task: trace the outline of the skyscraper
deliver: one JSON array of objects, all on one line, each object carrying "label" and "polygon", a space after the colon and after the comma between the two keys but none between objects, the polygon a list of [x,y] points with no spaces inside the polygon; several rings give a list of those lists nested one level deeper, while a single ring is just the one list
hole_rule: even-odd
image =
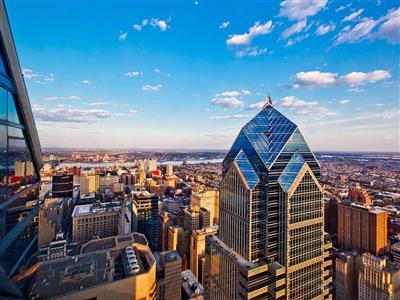
[{"label": "skyscraper", "polygon": [[217,235],[207,237],[206,252],[206,285],[208,296],[212,299],[327,299],[331,298],[329,285],[331,281],[324,277],[325,264],[329,262],[324,257],[324,237],[323,192],[319,183],[320,173],[320,166],[304,139],[297,126],[274,108],[268,96],[266,103],[260,112],[243,127],[224,160],[222,166],[222,180],[220,185],[219,222],[219,231]]},{"label": "skyscraper", "polygon": [[374,209],[373,207],[358,204],[340,203],[338,206],[338,247],[349,250],[355,250],[361,252],[369,252],[375,255],[381,255],[385,253],[388,241],[387,240],[388,215],[386,211]]},{"label": "skyscraper", "polygon": [[39,182],[39,170],[42,166],[41,149],[29,101],[9,24],[4,2],[0,0],[0,267],[0,277],[3,283],[0,288],[0,299],[4,296],[13,297],[21,297],[17,289],[12,289],[12,283],[5,280],[11,276],[17,273],[19,268],[23,265],[33,252],[37,251],[37,215],[39,211],[39,204],[37,197]]}]

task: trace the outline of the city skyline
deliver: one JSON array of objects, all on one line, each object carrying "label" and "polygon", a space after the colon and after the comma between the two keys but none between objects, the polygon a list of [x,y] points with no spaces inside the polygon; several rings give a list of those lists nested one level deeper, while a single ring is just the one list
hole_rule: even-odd
[{"label": "city skyline", "polygon": [[8,13],[42,147],[115,148],[227,149],[242,127],[258,112],[265,96],[271,94],[275,107],[296,122],[313,150],[360,151],[399,151],[399,133],[398,74],[399,10],[395,1],[344,4],[325,1],[282,2],[271,5],[267,3],[236,3],[229,6],[212,2],[157,3],[123,2],[117,7],[108,2],[91,5],[90,1],[68,4],[63,3],[8,1]]}]

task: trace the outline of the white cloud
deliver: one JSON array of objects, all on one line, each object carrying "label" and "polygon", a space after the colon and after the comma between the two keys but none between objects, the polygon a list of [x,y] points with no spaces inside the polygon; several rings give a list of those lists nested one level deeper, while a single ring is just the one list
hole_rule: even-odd
[{"label": "white cloud", "polygon": [[162,71],[158,68],[155,68],[154,71],[155,73],[159,73]]},{"label": "white cloud", "polygon": [[326,107],[322,106],[316,101],[307,101],[299,99],[294,96],[286,96],[281,99],[275,106],[281,106],[288,107],[294,114],[306,116],[319,116],[317,117],[335,115],[336,113],[331,111]]},{"label": "white cloud", "polygon": [[364,92],[364,89],[356,87],[355,88],[351,88],[346,91],[351,92],[357,93]]},{"label": "white cloud", "polygon": [[389,11],[388,13],[377,20],[370,18],[365,18],[363,19],[353,27],[348,26],[344,27],[340,33],[336,37],[335,46],[344,43],[354,43],[365,40],[372,40],[377,38],[384,39],[393,44],[400,42],[400,7]]},{"label": "white cloud", "polygon": [[78,96],[72,95],[67,97],[69,98],[67,99],[72,100],[80,100],[82,99]]},{"label": "white cloud", "polygon": [[294,34],[297,33],[301,32],[305,27],[306,29],[307,24],[307,20],[305,19],[303,20],[301,20],[296,23],[292,25],[288,28],[282,32],[282,37],[285,38],[285,39]]},{"label": "white cloud", "polygon": [[263,24],[257,21],[251,28],[250,26],[248,33],[230,35],[226,42],[228,46],[234,46],[249,45],[254,37],[257,36],[261,35],[265,35],[271,32],[273,28],[271,19]]},{"label": "white cloud", "polygon": [[120,32],[119,36],[119,40],[121,41],[125,41],[126,39],[128,34],[125,32]]},{"label": "white cloud", "polygon": [[82,83],[86,85],[91,85],[92,84],[91,81],[87,80],[83,80]]},{"label": "white cloud", "polygon": [[130,113],[134,114],[138,112],[137,110],[129,110]]},{"label": "white cloud", "polygon": [[[376,70],[369,72],[352,72],[338,78],[336,73],[315,71],[303,72],[298,72],[295,77],[295,83],[289,87],[294,88],[300,88],[300,87],[312,89],[322,87],[328,87],[333,86],[337,84],[342,83],[346,84],[352,87],[369,83],[373,83],[387,79],[391,77],[390,72],[385,70]],[[358,92],[354,90],[350,91]]]},{"label": "white cloud", "polygon": [[356,11],[345,17],[342,21],[343,22],[353,21],[359,16],[363,13],[364,9],[360,9]]},{"label": "white cloud", "polygon": [[226,22],[222,22],[219,27],[219,29],[226,29],[230,24],[230,22],[228,21],[224,21]]},{"label": "white cloud", "polygon": [[302,20],[315,15],[327,5],[328,0],[300,0],[302,1],[294,0],[296,1],[290,0],[285,0],[280,3],[280,10],[279,15],[288,17],[291,20]]},{"label": "white cloud", "polygon": [[220,94],[223,96],[226,97],[236,97],[241,96],[241,93],[238,91],[226,91]]},{"label": "white cloud", "polygon": [[268,49],[267,48],[251,47],[246,47],[246,48],[235,51],[235,55],[238,57],[243,57],[248,56],[253,57],[268,53]]},{"label": "white cloud", "polygon": [[112,112],[108,110],[96,109],[87,109],[69,108],[61,107],[50,109],[40,105],[33,105],[32,110],[36,120],[50,122],[65,122],[86,123],[93,122],[97,120],[103,119],[107,119],[116,116],[121,116],[121,114],[117,114]]},{"label": "white cloud", "polygon": [[44,85],[48,83],[53,82],[55,81],[55,77],[53,73],[50,73],[47,75],[42,74],[35,72],[31,69],[23,68],[22,71],[22,73],[25,79],[31,80],[32,79],[36,79],[35,82],[39,84],[43,84]]},{"label": "white cloud", "polygon": [[133,29],[137,31],[142,31],[142,29],[148,25],[149,25],[155,28],[159,28],[162,31],[166,31],[169,27],[169,25],[168,25],[171,20],[171,18],[169,18],[166,20],[164,20],[156,18],[151,18],[150,20],[148,19],[144,19],[139,23],[132,25]]},{"label": "white cloud", "polygon": [[242,95],[249,95],[252,93],[248,90],[243,89],[241,92],[242,92]]},{"label": "white cloud", "polygon": [[264,105],[265,105],[265,101],[259,101],[261,102],[254,103],[249,105],[246,109],[247,110],[261,110]]},{"label": "white cloud", "polygon": [[131,71],[126,73],[125,72],[124,76],[131,77],[135,77],[142,76],[143,74],[143,72],[141,71]]},{"label": "white cloud", "polygon": [[210,119],[223,120],[231,119],[235,120],[238,119],[249,118],[250,116],[251,115],[240,114],[237,114],[233,115],[217,116],[211,116]]},{"label": "white cloud", "polygon": [[216,97],[211,100],[211,104],[216,105],[227,108],[232,108],[239,107],[243,106],[243,101],[233,96],[229,97]]},{"label": "white cloud", "polygon": [[326,25],[321,25],[317,28],[316,33],[317,36],[321,36],[326,34],[334,30],[335,30],[336,26],[335,24],[328,24]]},{"label": "white cloud", "polygon": [[22,72],[24,76],[24,78],[28,79],[32,79],[36,77],[41,76],[39,74],[30,69],[22,69]]},{"label": "white cloud", "polygon": [[153,27],[157,27],[162,31],[166,31],[168,28],[168,22],[164,20],[160,20],[156,18],[152,18],[150,22],[150,25]]},{"label": "white cloud", "polygon": [[57,96],[52,96],[48,97],[43,98],[47,101],[55,101],[59,99],[59,97]]},{"label": "white cloud", "polygon": [[373,83],[390,78],[391,76],[390,72],[389,72],[385,70],[375,70],[375,71],[364,73],[366,72],[352,72],[345,75],[340,78],[341,81],[351,86],[355,86],[360,85],[367,83]]},{"label": "white cloud", "polygon": [[132,26],[134,30],[139,31],[143,30],[142,29],[142,26],[144,25],[139,24],[135,24]]},{"label": "white cloud", "polygon": [[382,103],[376,103],[375,106],[378,107],[384,107],[384,104]]},{"label": "white cloud", "polygon": [[159,91],[162,87],[162,85],[160,84],[158,85],[146,85],[142,87],[142,90],[147,91]]},{"label": "white cloud", "polygon": [[384,18],[385,22],[381,25],[376,34],[377,37],[380,38],[385,39],[389,42],[393,44],[398,43],[400,43],[400,8],[398,8],[398,9],[390,11]]},{"label": "white cloud", "polygon": [[237,34],[231,35],[227,41],[226,41],[228,45],[235,46],[243,45],[247,45],[251,43],[252,37],[247,33],[243,33],[245,34]]},{"label": "white cloud", "polygon": [[116,106],[114,102],[110,101],[100,101],[98,102],[93,102],[88,105],[90,106]]},{"label": "white cloud", "polygon": [[335,73],[315,71],[311,71],[307,72],[298,72],[296,75],[296,79],[295,83],[294,88],[303,87],[307,88],[326,87],[336,84],[336,80],[337,74]]},{"label": "white cloud", "polygon": [[378,22],[370,18],[365,18],[360,22],[356,24],[352,29],[348,26],[342,29],[342,30],[336,37],[335,45],[337,45],[343,43],[354,43],[362,40],[368,38],[368,36],[372,31],[378,24]]},{"label": "white cloud", "polygon": [[341,100],[339,101],[341,105],[342,104],[346,104],[350,102],[350,100],[346,99]]}]

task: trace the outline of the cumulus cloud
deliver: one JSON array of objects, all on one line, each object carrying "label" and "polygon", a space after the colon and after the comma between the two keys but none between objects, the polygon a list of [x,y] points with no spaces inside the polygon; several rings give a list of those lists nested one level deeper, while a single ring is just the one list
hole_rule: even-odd
[{"label": "cumulus cloud", "polygon": [[261,110],[264,105],[265,105],[265,101],[261,101],[256,103],[250,104],[247,108],[246,106],[246,110]]},{"label": "cumulus cloud", "polygon": [[162,87],[162,85],[160,84],[158,85],[146,85],[142,87],[142,90],[147,91],[159,91]]},{"label": "cumulus cloud", "polygon": [[228,46],[236,46],[249,45],[255,36],[265,35],[271,32],[273,28],[271,19],[263,24],[257,21],[253,26],[249,28],[248,33],[240,34],[236,34],[230,35],[226,42]]},{"label": "cumulus cloud", "polygon": [[295,114],[299,115],[310,116],[324,116],[335,115],[336,113],[331,111],[326,107],[321,105],[316,101],[307,101],[299,99],[294,96],[286,96],[281,99],[276,105],[286,107]]},{"label": "cumulus cloud", "polygon": [[129,114],[117,113],[112,112],[108,110],[98,109],[90,109],[68,108],[61,106],[51,109],[45,107],[41,105],[33,105],[32,110],[36,120],[47,122],[62,122],[87,123],[94,122],[101,119],[106,119],[114,117],[129,116]]},{"label": "cumulus cloud", "polygon": [[132,25],[133,29],[137,31],[142,31],[143,28],[149,25],[150,26],[155,28],[159,28],[162,31],[166,31],[169,27],[169,25],[168,25],[171,20],[171,18],[169,18],[166,20],[155,18],[151,18],[150,20],[148,19],[144,19],[139,23]]},{"label": "cumulus cloud", "polygon": [[307,20],[304,19],[304,20],[299,21],[292,25],[288,28],[282,32],[282,37],[285,38],[285,39],[294,34],[297,33],[301,32],[305,27],[306,29],[307,24]]},{"label": "cumulus cloud", "polygon": [[327,87],[336,84],[337,78],[336,80],[337,74],[335,73],[315,71],[310,71],[308,72],[298,72],[295,77],[296,77],[295,83],[293,87],[297,88],[300,87],[310,88],[323,87]]},{"label": "cumulus cloud", "polygon": [[373,83],[390,78],[391,76],[390,72],[389,72],[385,70],[375,70],[375,71],[364,73],[366,72],[352,72],[345,75],[340,78],[341,81],[351,86],[364,85],[362,84],[369,83]]},{"label": "cumulus cloud", "polygon": [[279,15],[287,17],[291,20],[302,20],[315,15],[327,5],[328,0],[306,0],[298,1],[286,0],[281,2]]},{"label": "cumulus cloud", "polygon": [[341,100],[339,101],[341,105],[342,104],[346,104],[350,102],[350,100],[346,99]]},{"label": "cumulus cloud", "polygon": [[315,71],[303,72],[298,72],[295,76],[295,80],[294,84],[289,87],[294,88],[300,88],[300,87],[312,89],[322,87],[328,87],[333,86],[339,84],[346,84],[352,87],[369,83],[373,83],[387,79],[391,77],[390,72],[385,70],[377,70],[369,72],[352,72],[342,76],[339,79],[337,73]]},{"label": "cumulus cloud", "polygon": [[141,71],[131,71],[126,73],[125,72],[124,76],[131,77],[135,77],[142,76],[143,74],[143,72]]},{"label": "cumulus cloud", "polygon": [[215,97],[211,100],[211,104],[220,106],[226,108],[232,108],[239,107],[243,106],[243,101],[239,99],[234,96],[230,96],[232,97]]},{"label": "cumulus cloud", "polygon": [[125,32],[120,32],[119,36],[119,40],[121,41],[125,41],[126,39],[128,34]]},{"label": "cumulus cloud", "polygon": [[86,85],[91,85],[92,84],[91,81],[87,80],[82,80],[81,82]]},{"label": "cumulus cloud", "polygon": [[353,21],[363,13],[364,9],[360,9],[356,11],[345,17],[342,21],[343,22]]},{"label": "cumulus cloud", "polygon": [[219,27],[219,29],[226,29],[230,24],[230,22],[228,21],[224,21],[226,22],[222,22]]},{"label": "cumulus cloud", "polygon": [[234,120],[238,119],[249,118],[250,116],[251,115],[241,114],[236,114],[234,115],[217,116],[211,116],[210,119],[221,120],[230,120],[228,119]]},{"label": "cumulus cloud", "polygon": [[326,34],[334,30],[335,30],[336,26],[335,24],[328,24],[324,25],[320,25],[317,29],[316,32],[315,32],[317,36],[321,36]]}]

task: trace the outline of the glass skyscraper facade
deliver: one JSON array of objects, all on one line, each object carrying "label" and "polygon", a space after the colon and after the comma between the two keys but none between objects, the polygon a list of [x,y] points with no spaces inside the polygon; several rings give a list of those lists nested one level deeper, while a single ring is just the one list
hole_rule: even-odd
[{"label": "glass skyscraper facade", "polygon": [[218,235],[207,238],[206,253],[207,288],[210,299],[331,299],[331,275],[324,270],[332,263],[329,259],[329,243],[324,240],[323,193],[319,182],[320,174],[320,166],[304,139],[297,126],[273,107],[269,99],[262,110],[242,128],[223,162],[223,177],[220,187],[220,223]]},{"label": "glass skyscraper facade", "polygon": [[[39,170],[42,164],[40,146],[20,66],[18,60],[3,1],[0,1],[0,278],[9,278],[19,272],[22,267],[37,248],[37,216],[39,209],[38,195],[39,179]],[[0,295],[4,296],[6,292],[1,288],[5,285],[3,280],[0,286]]]}]

